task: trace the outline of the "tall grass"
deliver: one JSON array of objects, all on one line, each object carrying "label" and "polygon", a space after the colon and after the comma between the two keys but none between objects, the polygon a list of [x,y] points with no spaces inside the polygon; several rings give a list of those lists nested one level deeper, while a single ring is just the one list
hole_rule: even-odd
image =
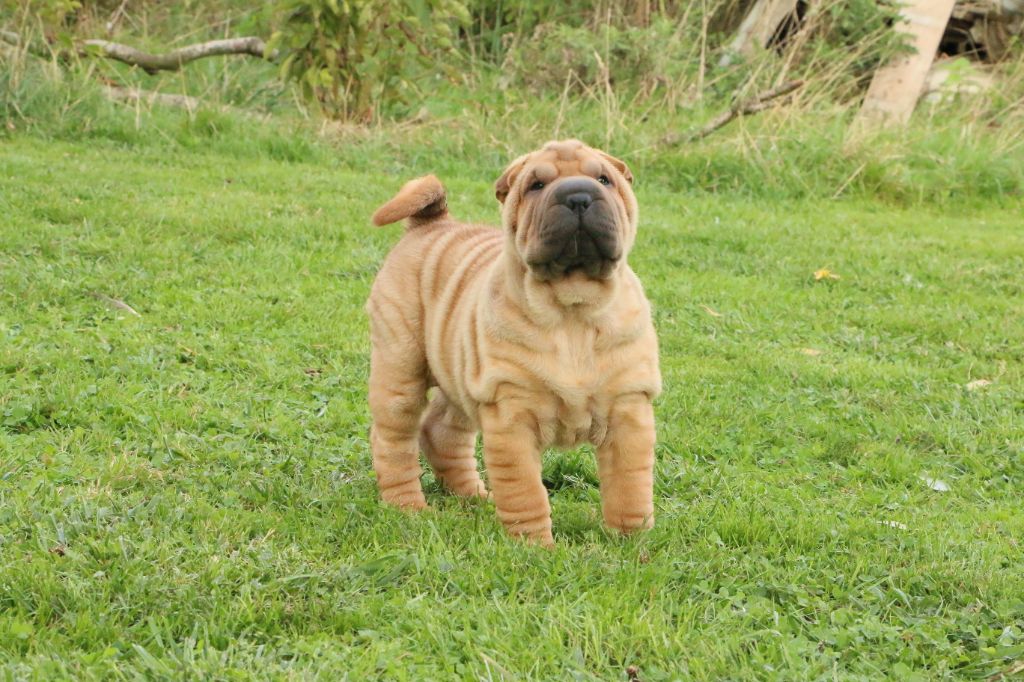
[{"label": "tall grass", "polygon": [[[291,86],[279,80],[276,66],[245,58],[200,60],[175,73],[151,76],[117,63],[87,59],[63,66],[13,50],[0,51],[0,136],[23,131],[50,138],[87,138],[120,145],[173,146],[296,160],[379,168],[382,158],[396,176],[430,171],[493,174],[511,157],[552,137],[580,137],[629,159],[641,183],[655,183],[682,192],[778,198],[872,196],[899,203],[1018,200],[1024,188],[1024,63],[1019,57],[998,67],[998,88],[980,95],[948,97],[935,104],[923,103],[908,129],[851,137],[848,127],[868,74],[867,64],[893,48],[884,26],[849,28],[836,0],[821,3],[782,44],[722,69],[717,66],[728,32],[745,7],[739,0],[709,0],[699,3],[649,3],[643,11],[614,3],[599,3],[589,13],[572,4],[543,16],[544,3],[478,4],[473,7],[477,22],[463,36],[460,80],[428,72],[415,79],[417,91],[404,115],[360,126],[324,121],[306,108]],[[163,46],[260,28],[264,17],[237,2],[195,5],[212,27],[199,31],[185,25],[188,7],[130,2],[111,30],[113,37],[145,46]],[[736,122],[700,142],[668,144],[665,138],[696,129],[734,101],[789,78],[802,78],[806,85],[775,109]],[[179,111],[157,105],[113,103],[103,96],[102,85],[110,83],[196,96],[205,103],[200,111]],[[85,34],[110,24],[94,7],[77,28]],[[500,55],[483,45],[500,33]]]}]

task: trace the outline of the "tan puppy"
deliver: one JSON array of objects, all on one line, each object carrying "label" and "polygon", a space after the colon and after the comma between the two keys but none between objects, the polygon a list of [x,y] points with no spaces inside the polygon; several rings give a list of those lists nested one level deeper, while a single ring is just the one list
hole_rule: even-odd
[{"label": "tan puppy", "polygon": [[[550,506],[541,476],[541,453],[549,446],[572,447],[588,442],[596,446],[604,519],[608,526],[625,532],[653,525],[653,473],[655,434],[652,401],[661,389],[656,335],[641,284],[625,261],[637,233],[637,203],[631,187],[632,175],[623,162],[574,140],[551,143],[514,161],[496,183],[496,196],[502,204],[502,230],[457,222],[448,216],[444,186],[432,175],[411,181],[373,215],[374,224],[384,225],[407,217],[407,232],[387,257],[373,285],[368,304],[372,346],[369,401],[373,420],[370,445],[382,499],[404,508],[425,508],[418,452],[421,448],[440,481],[453,493],[464,496],[486,496],[474,456],[476,432],[483,431],[484,462],[499,517],[510,532],[544,544],[552,544]],[[427,405],[427,390],[439,388]]]}]

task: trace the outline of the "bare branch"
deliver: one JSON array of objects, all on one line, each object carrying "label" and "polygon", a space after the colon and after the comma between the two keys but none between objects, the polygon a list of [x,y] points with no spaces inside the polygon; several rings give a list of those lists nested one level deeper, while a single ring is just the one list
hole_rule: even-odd
[{"label": "bare branch", "polygon": [[753,98],[743,102],[735,101],[728,110],[717,116],[700,129],[687,135],[671,134],[662,139],[662,143],[668,145],[674,145],[683,142],[690,142],[702,139],[723,127],[737,117],[754,114],[769,108],[774,105],[774,100],[789,94],[803,86],[804,80],[792,80],[760,93]]},{"label": "bare branch", "polygon": [[273,55],[266,55],[266,44],[260,37],[249,37],[215,40],[191,45],[162,54],[151,54],[126,45],[102,40],[85,40],[79,52],[84,55],[97,53],[101,56],[139,67],[150,73],[163,70],[170,71],[178,70],[185,64],[204,57],[237,54],[273,59]]},{"label": "bare branch", "polygon": [[[191,61],[211,56],[228,55],[247,55],[270,60],[276,59],[276,52],[268,53],[265,42],[260,37],[247,37],[215,40],[189,45],[163,54],[154,54],[142,51],[127,45],[98,39],[86,40],[76,47],[75,53],[81,56],[98,56],[113,59],[133,66],[137,66],[151,74],[161,71],[175,71]],[[0,31],[0,39],[14,46],[25,49],[32,54],[46,58],[52,56],[46,49],[23,40],[18,34],[7,31]],[[56,52],[58,57],[66,58],[67,54]]]},{"label": "bare branch", "polygon": [[20,49],[24,49],[28,53],[38,57],[46,59],[51,57],[51,53],[46,49],[30,42],[23,41],[17,33],[5,30],[0,30],[0,40]]},{"label": "bare branch", "polygon": [[202,102],[197,98],[185,95],[161,93],[134,88],[118,86],[103,86],[103,92],[110,100],[133,103],[138,102],[144,102],[151,105],[155,103],[168,106],[183,108],[189,111],[194,111],[202,107]]},{"label": "bare branch", "polygon": [[180,94],[164,93],[132,87],[127,87],[115,85],[104,85],[101,90],[108,99],[129,104],[143,104],[147,106],[159,105],[180,108],[184,109],[191,113],[203,108],[213,107],[217,110],[224,112],[231,112],[239,116],[252,119],[261,119],[262,116],[248,109],[240,109],[227,105],[212,105],[194,97]]}]

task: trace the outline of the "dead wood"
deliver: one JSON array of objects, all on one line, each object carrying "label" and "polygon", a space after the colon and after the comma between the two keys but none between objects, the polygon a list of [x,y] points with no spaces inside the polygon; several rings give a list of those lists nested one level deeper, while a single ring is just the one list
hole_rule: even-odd
[{"label": "dead wood", "polygon": [[185,95],[161,93],[137,88],[111,85],[103,86],[103,93],[107,98],[115,101],[132,103],[143,102],[151,105],[158,104],[186,109],[190,111],[194,111],[202,107],[202,102],[197,98]]},{"label": "dead wood", "polygon": [[804,80],[791,80],[773,88],[763,91],[751,99],[743,101],[736,100],[728,110],[717,116],[697,131],[683,135],[674,133],[666,136],[662,141],[665,145],[673,145],[685,142],[692,142],[705,138],[738,117],[754,114],[774,106],[778,99],[793,92],[803,86]]},{"label": "dead wood", "polygon": [[[260,37],[251,36],[247,37],[214,40],[193,44],[167,52],[157,54],[146,52],[125,44],[96,39],[82,41],[74,48],[73,53],[83,57],[97,56],[115,60],[138,67],[151,74],[161,71],[176,71],[186,64],[201,58],[224,55],[246,55],[271,60],[276,59],[276,53],[268,53],[266,44]],[[23,49],[34,55],[46,58],[54,55],[60,59],[67,59],[69,55],[64,50],[49,51],[47,47],[24,41],[18,34],[7,31],[0,31],[0,39],[10,44]]]}]

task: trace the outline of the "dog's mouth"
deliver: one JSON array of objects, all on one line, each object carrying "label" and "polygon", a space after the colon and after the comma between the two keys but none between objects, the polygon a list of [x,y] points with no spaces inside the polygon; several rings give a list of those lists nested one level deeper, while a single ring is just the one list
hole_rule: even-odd
[{"label": "dog's mouth", "polygon": [[528,265],[532,274],[537,278],[543,281],[550,281],[577,275],[599,280],[607,279],[612,275],[618,263],[618,259],[582,256],[564,256],[544,262],[528,261]]},{"label": "dog's mouth", "polygon": [[569,210],[563,205],[552,205],[545,213],[545,219],[528,250],[526,262],[534,276],[545,282],[575,275],[595,279],[607,279],[613,274],[622,254],[622,250],[615,223],[609,212],[596,203],[585,211]]}]

